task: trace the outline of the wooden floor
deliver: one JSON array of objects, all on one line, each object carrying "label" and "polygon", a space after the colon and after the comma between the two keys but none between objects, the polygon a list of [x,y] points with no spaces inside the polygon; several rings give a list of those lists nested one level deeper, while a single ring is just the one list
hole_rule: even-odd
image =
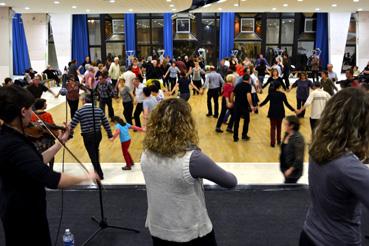
[{"label": "wooden floor", "polygon": [[[191,96],[189,102],[192,107],[194,117],[196,121],[200,140],[200,148],[216,162],[279,162],[279,147],[274,148],[270,147],[270,124],[267,116],[268,104],[259,110],[259,114],[252,114],[249,133],[251,140],[246,142],[240,141],[234,144],[232,134],[225,132],[220,134],[215,132],[216,119],[206,117],[207,110],[206,101],[206,95]],[[119,139],[116,139],[114,143],[110,142],[107,138],[105,130],[103,132],[103,139],[100,146],[100,162],[105,162],[120,163],[124,162],[120,147]],[[83,162],[89,163],[90,161],[87,153],[85,150],[79,127],[77,128],[74,137],[66,144],[76,155]],[[145,133],[131,131],[132,141],[130,151],[135,162],[139,162],[142,151],[142,141]],[[60,123],[65,121],[65,103],[50,110],[54,118],[55,122]],[[301,131],[307,143],[310,142],[309,109],[302,122]],[[113,105],[116,115],[122,116],[123,108],[120,100],[114,100]],[[296,91],[294,90],[286,94],[291,105],[296,106]],[[267,96],[267,89],[264,89],[264,93],[258,96],[261,101]],[[68,153],[64,162],[75,162]],[[56,162],[61,162],[61,150],[56,157]],[[286,108],[286,115],[294,114]],[[240,136],[243,122],[242,119],[240,126]],[[225,130],[226,124],[221,127]],[[307,160],[307,152],[304,159]]]}]

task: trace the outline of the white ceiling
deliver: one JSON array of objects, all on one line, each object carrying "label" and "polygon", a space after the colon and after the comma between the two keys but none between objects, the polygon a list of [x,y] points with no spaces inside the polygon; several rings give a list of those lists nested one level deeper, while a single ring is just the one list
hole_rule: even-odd
[{"label": "white ceiling", "polygon": [[[210,12],[320,12],[348,12],[365,11],[369,11],[369,0],[359,0],[358,2],[354,2],[354,0],[304,0],[300,1],[296,0],[220,0],[218,2],[206,5],[191,12],[197,13]],[[331,6],[336,3],[336,6]]]},{"label": "white ceiling", "polygon": [[[190,8],[192,4],[192,0],[117,0],[113,3],[108,0],[0,0],[0,8],[5,2],[5,6],[12,7],[16,12],[23,13],[69,13],[73,14],[82,13],[152,13],[177,12],[182,11]],[[59,4],[55,4],[54,2],[59,2]],[[72,8],[73,5],[77,8]]]}]

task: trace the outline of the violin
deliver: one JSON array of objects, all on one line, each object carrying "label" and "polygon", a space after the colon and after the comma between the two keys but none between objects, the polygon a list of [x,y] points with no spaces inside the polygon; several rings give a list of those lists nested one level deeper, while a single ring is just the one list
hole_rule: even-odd
[{"label": "violin", "polygon": [[[66,128],[65,127],[52,124],[50,124],[43,122],[43,123],[39,125],[37,124],[31,123],[25,128],[24,129],[25,134],[32,140],[37,140],[45,137],[52,138],[59,135],[59,131],[65,132]],[[52,134],[50,132],[51,130]],[[47,130],[49,129],[50,131]]]}]

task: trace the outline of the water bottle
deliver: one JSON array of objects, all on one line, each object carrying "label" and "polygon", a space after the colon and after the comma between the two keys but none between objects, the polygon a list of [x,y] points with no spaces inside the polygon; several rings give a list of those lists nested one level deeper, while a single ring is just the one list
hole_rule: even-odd
[{"label": "water bottle", "polygon": [[66,246],[74,246],[74,236],[70,231],[70,229],[66,229],[64,234],[63,237],[63,245]]}]

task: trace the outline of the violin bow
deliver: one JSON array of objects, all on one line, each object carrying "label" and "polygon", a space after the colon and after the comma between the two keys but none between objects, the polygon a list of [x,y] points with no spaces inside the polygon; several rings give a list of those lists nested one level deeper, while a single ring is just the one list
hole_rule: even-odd
[{"label": "violin bow", "polygon": [[35,113],[34,114],[36,117],[41,123],[52,137],[60,144],[61,144],[64,149],[75,159],[83,170],[88,174],[90,173],[86,167],[75,155],[58,137],[52,132],[41,118]]}]

